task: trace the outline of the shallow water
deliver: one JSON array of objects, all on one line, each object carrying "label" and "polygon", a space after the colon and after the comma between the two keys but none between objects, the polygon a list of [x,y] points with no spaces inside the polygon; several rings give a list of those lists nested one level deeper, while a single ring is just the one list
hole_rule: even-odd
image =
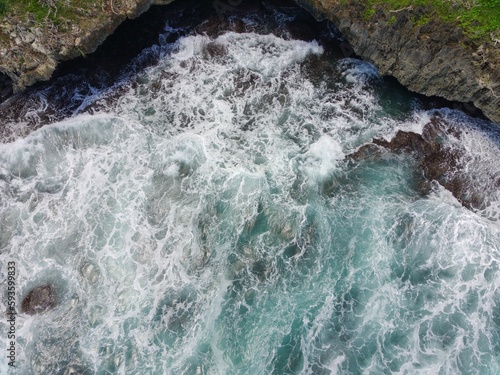
[{"label": "shallow water", "polygon": [[[355,59],[332,59],[321,44],[255,31],[207,36],[194,33],[167,44],[172,28],[166,27],[163,44],[153,47],[160,57],[157,64],[139,72],[139,84],[124,84],[111,101],[102,93],[92,98],[94,114],[81,113],[0,145],[0,257],[4,271],[8,261],[16,261],[18,294],[23,297],[34,287],[48,283],[54,285],[60,305],[43,315],[18,315],[18,374],[116,373],[131,374],[491,374],[499,373],[499,268],[500,232],[497,220],[497,190],[490,190],[488,207],[479,213],[465,209],[448,191],[436,184],[429,196],[419,192],[413,157],[386,153],[382,157],[354,162],[345,157],[376,136],[390,138],[399,129],[419,132],[433,115],[447,120],[451,127],[464,131],[460,145],[467,150],[467,167],[474,176],[492,176],[500,147],[494,125],[451,110],[423,111],[405,90],[383,80],[372,65]],[[248,17],[242,21],[251,30],[257,18]],[[6,360],[1,362],[0,373],[8,373]]]}]

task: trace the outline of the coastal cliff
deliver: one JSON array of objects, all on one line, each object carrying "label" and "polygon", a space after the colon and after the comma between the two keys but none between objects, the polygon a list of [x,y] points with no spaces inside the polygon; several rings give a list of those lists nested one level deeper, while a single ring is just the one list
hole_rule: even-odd
[{"label": "coastal cliff", "polygon": [[[327,18],[335,24],[358,56],[374,64],[382,75],[393,76],[402,84],[412,91],[429,96],[437,96],[452,101],[471,103],[483,111],[485,115],[500,124],[500,37],[497,30],[480,30],[485,35],[478,35],[478,31],[473,28],[479,21],[473,19],[470,23],[475,35],[467,35],[467,29],[460,24],[460,18],[444,20],[437,14],[431,6],[409,6],[398,9],[389,2],[330,0],[297,0],[298,3],[319,18]],[[500,23],[500,19],[493,18],[494,23]]]},{"label": "coastal cliff", "polygon": [[125,20],[135,18],[147,10],[153,4],[168,4],[174,0],[105,0],[85,1],[73,0],[69,1],[43,0],[28,2],[21,0],[8,6],[4,5],[4,14],[0,16],[0,72],[4,74],[3,82],[7,80],[6,76],[11,80],[14,93],[21,91],[37,82],[50,79],[59,62],[68,60],[94,52],[101,43]]},{"label": "coastal cliff", "polygon": [[[327,18],[335,24],[358,56],[374,64],[382,75],[392,76],[409,89],[428,96],[438,96],[454,102],[472,103],[493,121],[500,123],[500,30],[487,31],[484,36],[470,35],[460,22],[460,16],[455,19],[442,19],[430,5],[412,5],[400,8],[394,1],[379,2],[370,0],[359,1],[341,0],[295,0],[318,19]],[[92,53],[124,20],[138,16],[154,4],[168,4],[174,0],[97,0],[93,1],[71,0],[20,0],[9,7],[0,18],[0,73],[0,97],[5,95],[6,87],[11,85],[15,93],[21,91],[37,82],[47,80],[51,77],[59,62]],[[452,1],[441,4],[456,4]],[[474,19],[471,24],[478,25]]]}]

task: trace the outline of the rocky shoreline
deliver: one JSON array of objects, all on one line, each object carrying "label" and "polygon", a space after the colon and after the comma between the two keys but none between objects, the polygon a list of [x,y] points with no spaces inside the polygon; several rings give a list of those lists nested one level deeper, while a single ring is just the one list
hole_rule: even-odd
[{"label": "rocky shoreline", "polygon": [[[353,49],[345,52],[352,52],[375,65],[382,75],[392,76],[410,90],[428,96],[435,96],[454,102],[464,103],[466,108],[478,107],[492,121],[500,123],[500,49],[495,40],[478,45],[465,37],[459,28],[432,20],[420,26],[414,22],[415,14],[426,10],[414,7],[394,11],[379,9],[370,17],[366,17],[366,6],[363,2],[327,0],[295,0],[318,19],[328,19],[335,24]],[[57,23],[47,17],[42,23],[33,16],[22,16],[4,17],[0,22],[0,98],[5,98],[13,92],[18,93],[38,82],[50,79],[60,62],[87,55],[95,51],[116,28],[127,19],[136,18],[155,4],[168,4],[174,0],[99,0],[72,8],[73,15],[58,18]],[[218,2],[221,12],[242,5],[242,0],[229,4]]]},{"label": "rocky shoreline", "polygon": [[417,6],[391,10],[377,8],[371,16],[366,16],[367,6],[363,2],[330,0],[295,0],[318,18],[327,18],[337,26],[358,56],[374,64],[382,75],[393,76],[404,86],[410,90],[428,96],[437,96],[452,101],[472,104],[483,111],[488,118],[500,124],[500,42],[492,36],[488,40],[474,41],[464,35],[461,29],[455,25],[434,20],[420,24],[414,19],[426,14],[426,8]]},{"label": "rocky shoreline", "polygon": [[155,4],[164,5],[174,0],[100,0],[72,6],[71,12],[51,19],[50,14],[58,11],[56,1],[46,6],[47,15],[43,20],[38,19],[32,14],[18,14],[14,12],[10,12],[0,20],[0,72],[4,75],[0,81],[0,94],[4,97],[9,94],[8,86],[12,85],[13,92],[18,93],[38,82],[49,80],[60,62],[87,55],[93,52],[115,31],[117,27],[127,19],[136,18]]}]

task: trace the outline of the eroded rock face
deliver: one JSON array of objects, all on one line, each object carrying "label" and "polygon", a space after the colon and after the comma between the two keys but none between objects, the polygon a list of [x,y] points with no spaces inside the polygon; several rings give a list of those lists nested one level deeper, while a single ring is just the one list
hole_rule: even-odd
[{"label": "eroded rock face", "polygon": [[[59,62],[94,52],[97,48],[125,19],[137,17],[154,4],[168,4],[174,0],[123,0],[119,1],[98,0],[70,8],[72,13],[65,17],[58,18],[58,22],[54,23],[48,16],[43,22],[36,20],[34,16],[22,14],[9,14],[0,21],[0,72],[8,76],[12,81],[12,88],[15,93],[21,91],[37,82],[50,79]],[[47,5],[47,14],[57,11]]]},{"label": "eroded rock face", "polygon": [[414,19],[427,14],[425,9],[417,6],[391,12],[379,10],[370,17],[366,17],[366,6],[363,2],[332,0],[294,0],[300,5],[316,14],[324,15],[334,23],[352,46],[357,55],[375,65],[382,75],[392,75],[402,84],[411,90],[429,96],[437,96],[459,102],[471,102],[483,111],[486,116],[495,122],[500,123],[500,50],[494,40],[477,45],[463,35],[460,29],[450,24],[433,21],[420,25],[413,22]]},{"label": "eroded rock face", "polygon": [[22,312],[31,315],[42,313],[47,311],[55,307],[57,303],[56,296],[54,289],[50,284],[37,287],[30,291],[23,300],[21,306]]}]

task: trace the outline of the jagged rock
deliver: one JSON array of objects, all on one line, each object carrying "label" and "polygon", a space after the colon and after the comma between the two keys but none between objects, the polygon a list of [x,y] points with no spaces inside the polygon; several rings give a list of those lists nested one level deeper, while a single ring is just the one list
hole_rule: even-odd
[{"label": "jagged rock", "polygon": [[[136,18],[154,4],[168,4],[174,0],[97,0],[92,2],[76,4],[66,9],[65,16],[60,16],[55,24],[48,15],[43,21],[36,20],[31,14],[10,14],[1,21],[0,28],[0,72],[10,77],[14,93],[20,92],[37,82],[50,79],[59,62],[71,59],[94,52],[101,43],[127,18]],[[60,2],[44,1],[47,8],[47,15],[51,9],[62,6]]]},{"label": "jagged rock", "polygon": [[371,144],[367,144],[362,146],[356,151],[355,152],[348,155],[347,154],[347,159],[358,162],[361,161],[372,159],[378,159],[382,156],[382,152],[380,147],[372,143]]},{"label": "jagged rock", "polygon": [[325,0],[294,0],[300,5],[316,14],[323,14],[334,23],[352,46],[357,55],[375,65],[382,75],[393,75],[401,84],[413,91],[429,96],[438,96],[454,102],[471,102],[483,111],[485,115],[500,124],[500,49],[495,46],[495,38],[483,43],[480,57],[476,51],[482,46],[476,46],[473,41],[463,35],[460,29],[450,24],[431,20],[423,25],[411,21],[420,15],[427,15],[426,10],[416,6],[390,13],[380,9],[371,17],[366,17],[367,3],[355,1]]},{"label": "jagged rock", "polygon": [[54,289],[50,284],[37,287],[30,291],[23,300],[21,308],[23,313],[27,314],[32,315],[45,312],[55,307],[57,303],[56,296]]},{"label": "jagged rock", "polygon": [[365,160],[380,158],[385,150],[397,153],[408,153],[413,155],[417,162],[417,172],[425,179],[417,184],[416,188],[423,194],[428,194],[431,190],[432,182],[435,181],[451,192],[460,203],[465,207],[473,210],[482,209],[488,204],[488,187],[475,183],[473,172],[467,170],[466,166],[467,160],[465,149],[457,146],[458,142],[449,142],[453,138],[458,141],[462,136],[461,132],[438,117],[434,117],[424,128],[422,134],[412,132],[400,131],[389,141],[382,139],[373,139],[372,143],[363,146],[347,157],[356,163]]}]

